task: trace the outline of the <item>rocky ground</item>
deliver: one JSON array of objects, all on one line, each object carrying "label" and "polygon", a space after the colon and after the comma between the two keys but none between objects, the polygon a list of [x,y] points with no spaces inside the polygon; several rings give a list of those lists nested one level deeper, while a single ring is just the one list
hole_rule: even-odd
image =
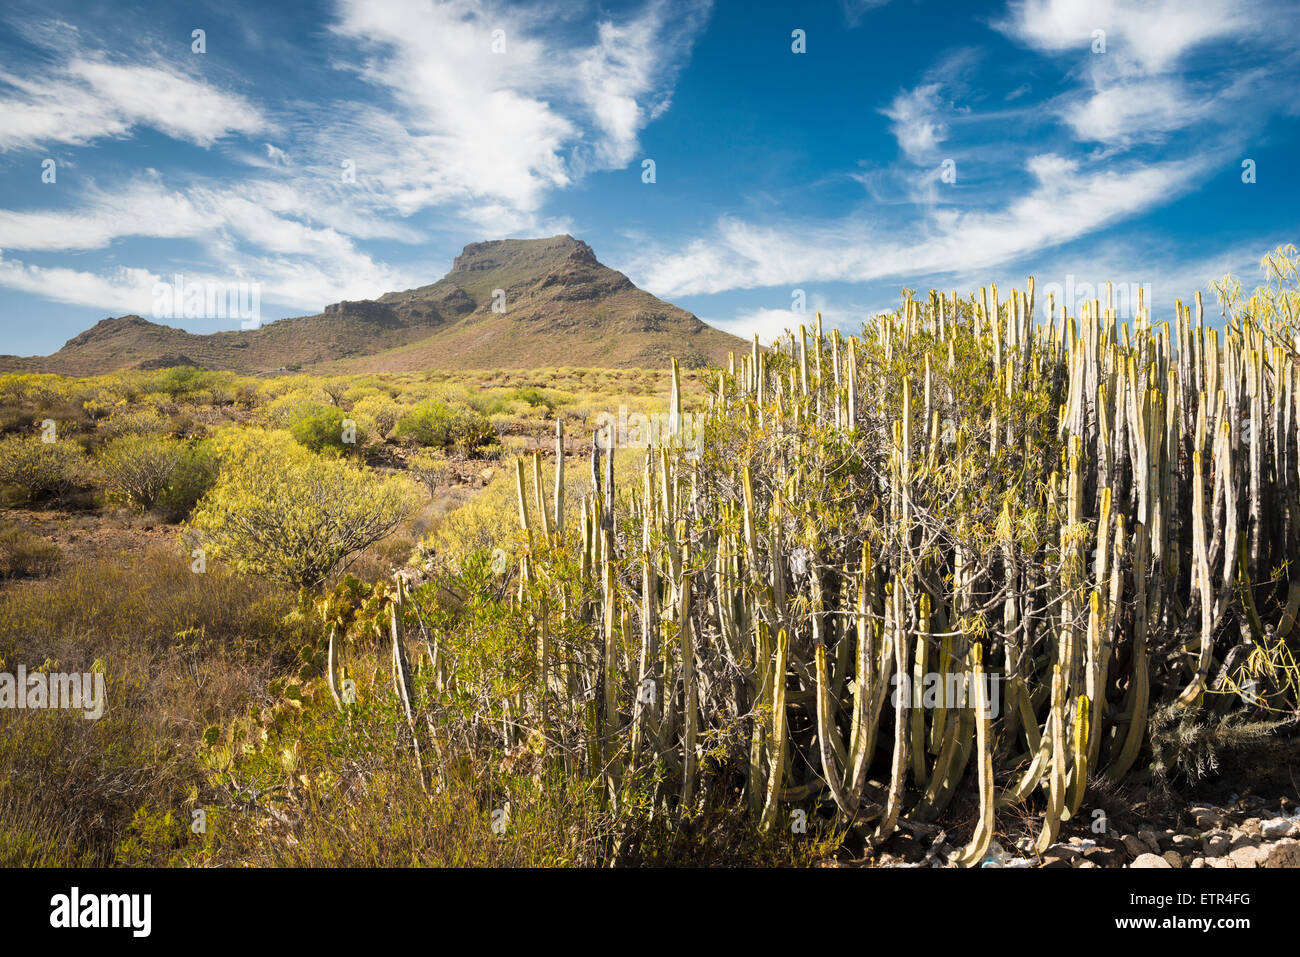
[{"label": "rocky ground", "polygon": [[[1035,837],[1027,832],[1016,838],[1002,833],[990,848],[981,866],[1018,868],[1109,867],[1156,868],[1300,868],[1300,810],[1294,800],[1250,794],[1217,803],[1193,800],[1184,803],[1159,801],[1158,825],[1141,820],[1151,813],[1140,791],[1132,813],[1107,818],[1103,813],[1076,823],[1072,835],[1063,830],[1059,839],[1040,855],[1034,851]],[[961,848],[940,831],[924,834],[900,832],[873,855],[852,864],[888,867],[943,867]]]}]

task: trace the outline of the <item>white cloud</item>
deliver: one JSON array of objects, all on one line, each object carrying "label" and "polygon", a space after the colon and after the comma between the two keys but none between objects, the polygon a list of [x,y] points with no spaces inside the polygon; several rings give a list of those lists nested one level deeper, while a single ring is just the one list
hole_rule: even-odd
[{"label": "white cloud", "polygon": [[[358,165],[402,214],[431,205],[456,204],[473,219],[519,223],[538,211],[549,191],[566,187],[590,169],[626,166],[636,155],[640,130],[667,107],[669,86],[702,24],[708,5],[696,2],[673,9],[658,1],[629,19],[601,21],[594,45],[550,29],[562,8],[509,8],[493,3],[343,0],[334,32],[357,43],[369,54],[358,72],[367,81],[389,92],[401,107],[399,112],[358,106],[344,122],[332,125],[321,138]],[[503,31],[504,52],[493,53],[494,31]]]},{"label": "white cloud", "polygon": [[892,120],[890,128],[904,153],[915,162],[924,162],[932,158],[938,146],[947,137],[947,126],[938,118],[942,105],[939,94],[942,86],[938,83],[929,83],[897,95],[890,105],[880,111]]},{"label": "white cloud", "polygon": [[641,16],[620,25],[606,19],[599,24],[597,45],[580,55],[578,71],[581,82],[580,93],[602,135],[594,148],[596,166],[603,168],[619,168],[627,165],[637,154],[639,134],[651,120],[662,114],[670,105],[668,82],[680,65],[680,51],[689,49],[709,10],[708,3],[693,2],[673,8],[661,0],[650,4]]},{"label": "white cloud", "polygon": [[1029,46],[1044,52],[1078,51],[1087,54],[1091,50],[1094,30],[1105,30],[1107,56],[1118,53],[1135,63],[1144,73],[1159,73],[1174,65],[1182,55],[1204,43],[1237,36],[1252,29],[1255,12],[1240,0],[1011,0],[1007,17],[995,26]]},{"label": "white cloud", "polygon": [[1214,107],[1211,102],[1188,98],[1179,83],[1166,80],[1135,80],[1109,86],[1102,86],[1064,111],[1063,118],[1078,140],[1114,143],[1135,139],[1145,140],[1195,123]]},{"label": "white cloud", "polygon": [[39,267],[8,259],[0,251],[0,285],[55,301],[99,308],[114,314],[134,313],[147,315],[151,307],[153,286],[160,278],[144,268],[121,268],[101,274],[60,267]]},{"label": "white cloud", "polygon": [[890,0],[841,0],[841,5],[847,22],[850,28],[858,26],[869,11],[888,4]]},{"label": "white cloud", "polygon": [[241,96],[162,65],[122,64],[76,55],[41,74],[26,77],[0,70],[0,82],[13,92],[0,94],[0,152],[59,144],[84,145],[106,137],[124,137],[137,127],[150,127],[176,139],[207,147],[231,133],[255,133],[269,126],[261,111]]},{"label": "white cloud", "polygon": [[660,295],[671,296],[819,281],[867,282],[877,279],[990,268],[1036,250],[1054,247],[1089,233],[1106,224],[1138,214],[1188,188],[1206,160],[1180,160],[1121,171],[1110,167],[1082,172],[1078,163],[1052,153],[1032,157],[1026,167],[1036,182],[1030,192],[998,209],[965,211],[939,207],[907,230],[910,240],[896,240],[897,231],[850,219],[827,224],[808,223],[760,226],[734,219],[721,220],[714,236],[689,242],[684,251],[655,255],[640,284]]}]

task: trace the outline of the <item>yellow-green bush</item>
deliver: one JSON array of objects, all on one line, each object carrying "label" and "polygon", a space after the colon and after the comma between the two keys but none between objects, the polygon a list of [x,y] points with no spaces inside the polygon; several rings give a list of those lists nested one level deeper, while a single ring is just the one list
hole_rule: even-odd
[{"label": "yellow-green bush", "polygon": [[269,432],[258,429],[226,429],[213,440],[221,467],[217,481],[195,510],[190,527],[211,558],[231,563],[238,571],[269,576],[296,586],[315,586],[365,548],[390,533],[411,510],[414,502],[410,484],[403,477],[379,478],[363,466],[310,453],[285,432]]}]

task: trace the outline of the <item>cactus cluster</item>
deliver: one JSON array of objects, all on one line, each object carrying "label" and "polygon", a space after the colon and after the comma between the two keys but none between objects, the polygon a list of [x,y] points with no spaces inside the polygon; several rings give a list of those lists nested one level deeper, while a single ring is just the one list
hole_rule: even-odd
[{"label": "cactus cluster", "polygon": [[[1237,696],[1239,663],[1293,642],[1299,598],[1300,386],[1287,346],[1246,320],[1207,326],[1201,302],[1176,305],[1174,322],[1154,325],[1141,302],[1131,325],[1097,300],[1070,316],[1050,300],[1039,315],[1032,281],[1003,300],[995,285],[965,299],[933,292],[869,323],[859,338],[802,327],[768,348],[733,357],[708,394],[701,450],[671,442],[684,408],[675,363],[670,435],[645,454],[636,486],[615,490],[612,436],[593,436],[590,492],[566,506],[561,473],[548,503],[542,455],[517,463],[522,558],[515,602],[527,615],[536,667],[506,704],[506,745],[540,731],[552,758],[599,781],[613,806],[629,800],[684,817],[730,805],[768,831],[798,808],[879,842],[900,827],[929,829],[963,789],[978,802],[978,821],[957,862],[976,865],[990,847],[1000,808],[1019,804],[1043,816],[1040,851],[1085,804],[1090,775],[1118,779],[1143,767],[1152,710],[1162,707],[1192,715],[1295,710],[1290,687],[1258,668],[1258,695]],[[394,684],[409,703],[404,652],[394,625]],[[563,469],[564,435],[559,429],[555,461]]]}]

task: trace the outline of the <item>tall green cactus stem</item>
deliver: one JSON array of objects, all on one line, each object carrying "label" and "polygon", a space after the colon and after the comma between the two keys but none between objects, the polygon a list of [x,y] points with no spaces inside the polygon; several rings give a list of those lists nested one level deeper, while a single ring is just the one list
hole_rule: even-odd
[{"label": "tall green cactus stem", "polygon": [[411,736],[414,758],[421,787],[427,791],[429,786],[420,747],[420,727],[415,718],[414,697],[408,660],[402,640],[402,617],[405,600],[404,579],[397,575],[395,596],[390,608],[390,631],[392,646],[392,672],[394,687],[401,702]]},{"label": "tall green cactus stem", "polygon": [[992,712],[984,673],[982,647],[976,642],[971,649],[971,678],[975,698],[973,712],[977,736],[976,749],[979,755],[978,778],[980,801],[980,815],[971,839],[954,863],[967,867],[975,866],[982,860],[992,841],[995,828],[995,801],[994,797]]},{"label": "tall green cactus stem", "polygon": [[683,676],[683,766],[681,804],[688,812],[693,806],[697,765],[698,709],[698,693],[696,673],[696,656],[691,614],[691,590],[692,576],[688,574],[683,577],[677,621]]},{"label": "tall green cactus stem", "polygon": [[852,817],[857,809],[857,802],[852,795],[844,789],[832,742],[839,734],[835,726],[836,702],[832,701],[830,683],[827,672],[826,649],[824,644],[819,643],[815,646],[817,738],[818,736],[823,781],[827,784],[838,807],[844,815]]},{"label": "tall green cactus stem", "polygon": [[1061,821],[1068,821],[1076,814],[1084,799],[1088,776],[1089,739],[1091,730],[1090,721],[1090,698],[1086,695],[1080,695],[1076,704],[1072,764],[1068,795],[1061,816]]},{"label": "tall green cactus stem", "polygon": [[339,686],[341,682],[339,656],[339,628],[337,624],[331,624],[329,630],[327,656],[327,681],[330,692],[340,713],[345,711],[343,700],[339,691]]},{"label": "tall green cactus stem", "polygon": [[565,440],[563,423],[562,419],[556,418],[556,464],[555,468],[553,501],[554,505],[553,524],[556,537],[559,542],[563,542],[565,499]]},{"label": "tall green cactus stem", "polygon": [[916,635],[916,651],[913,662],[911,681],[912,706],[910,711],[911,749],[913,764],[913,780],[918,787],[924,786],[927,780],[925,708],[920,696],[925,685],[928,673],[930,629],[930,596],[923,593],[920,598],[920,614],[919,629]]},{"label": "tall green cactus stem", "polygon": [[[895,830],[901,807],[909,759],[908,747],[909,743],[906,695],[896,695],[893,752],[890,782],[884,812],[875,833],[875,839],[880,840],[887,837]],[[896,579],[886,600],[892,603],[891,653],[894,660],[895,672],[899,677],[900,685],[905,682],[909,671],[907,645],[903,620],[903,586],[901,580]]]},{"label": "tall green cactus stem", "polygon": [[789,639],[785,630],[781,629],[777,634],[771,698],[772,730],[770,738],[768,787],[759,829],[764,833],[769,832],[778,814],[779,796],[784,782],[785,774],[787,741],[786,696],[786,672],[788,664]]},{"label": "tall green cactus stem", "polygon": [[523,458],[519,456],[516,460],[516,487],[520,527],[531,545],[532,539],[532,531],[526,494],[525,468]]},{"label": "tall green cactus stem", "polygon": [[1065,698],[1066,679],[1061,666],[1057,663],[1053,670],[1050,719],[1051,755],[1051,765],[1048,777],[1048,806],[1045,813],[1043,825],[1036,843],[1036,852],[1041,855],[1056,841],[1065,804],[1066,778],[1066,725],[1067,719]]}]

